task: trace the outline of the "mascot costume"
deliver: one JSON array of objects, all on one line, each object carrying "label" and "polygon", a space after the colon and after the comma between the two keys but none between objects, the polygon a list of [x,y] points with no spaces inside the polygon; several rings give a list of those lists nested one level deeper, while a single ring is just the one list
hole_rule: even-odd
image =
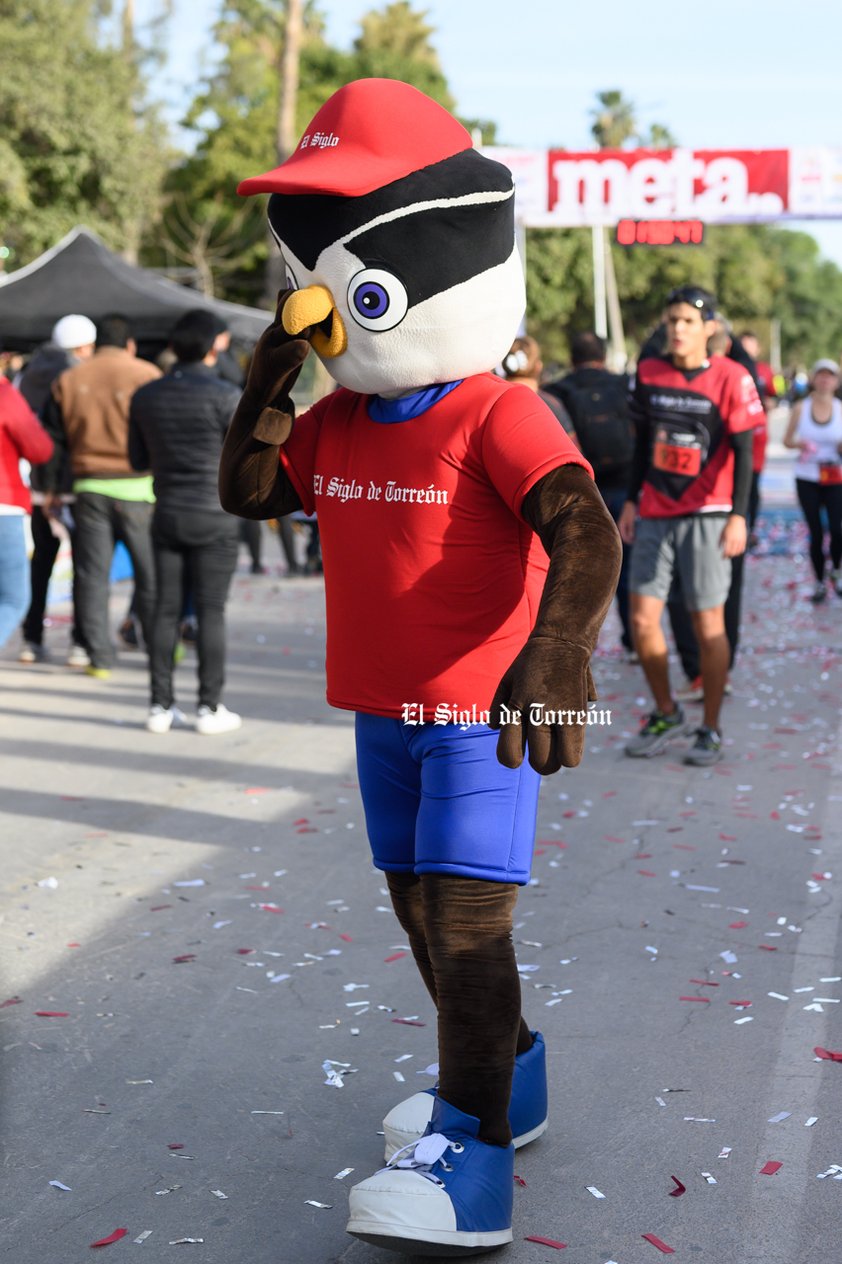
[{"label": "mascot costume", "polygon": [[[277,169],[242,182],[241,195],[269,193],[268,216],[287,271],[274,322],[260,340],[221,458],[220,497],[227,511],[252,519],[279,517],[300,508],[318,514],[323,550],[328,635],[327,698],[332,705],[354,711],[359,779],[374,863],[386,876],[393,906],[437,1011],[440,1079],[435,1089],[395,1106],[384,1122],[387,1166],[351,1190],[348,1232],[367,1242],[411,1254],[474,1255],[511,1241],[514,1148],[538,1137],[548,1125],[544,1040],[524,1022],[511,930],[517,888],[529,880],[540,776],[580,762],[593,685],[588,662],[617,583],[620,541],[585,461],[536,394],[492,373],[511,346],[525,306],[523,274],[515,244],[513,180],[508,169],[474,151],[469,133],[437,103],[400,81],[369,79],[344,85],[316,114],[293,155]],[[290,390],[311,346],[341,387],[295,419]]]}]

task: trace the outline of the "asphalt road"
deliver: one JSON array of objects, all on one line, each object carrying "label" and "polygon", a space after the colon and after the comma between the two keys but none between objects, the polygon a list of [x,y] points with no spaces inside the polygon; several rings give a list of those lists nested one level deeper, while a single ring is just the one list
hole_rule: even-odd
[{"label": "asphalt road", "polygon": [[[246,716],[241,732],[205,739],[189,728],[158,737],[145,733],[146,675],[140,654],[124,652],[111,682],[95,682],[61,665],[66,626],[50,629],[56,663],[23,668],[10,645],[0,657],[0,803],[3,1108],[2,1251],[15,1264],[81,1264],[93,1243],[126,1228],[104,1258],[233,1264],[373,1264],[391,1257],[344,1234],[347,1187],[380,1166],[380,1120],[393,1103],[423,1084],[436,1055],[434,1018],[368,853],[355,777],[351,718],[323,702],[323,595],[320,581],[248,576],[242,567],[231,600],[228,704]],[[748,559],[744,648],[724,715],[728,757],[711,771],[684,767],[673,753],[633,762],[621,750],[646,706],[640,670],[619,660],[613,615],[596,661],[596,682],[613,724],[591,735],[585,763],[544,783],[533,883],[519,897],[516,936],[527,1018],[546,1035],[551,1083],[551,1131],[517,1156],[514,1243],[496,1257],[510,1264],[653,1264],[664,1252],[643,1235],[654,1235],[681,1259],[717,1264],[839,1264],[842,1180],[818,1176],[842,1161],[842,1063],[817,1058],[813,1049],[842,1050],[838,891],[842,876],[839,733],[842,601],[813,609],[805,560],[780,556]],[[194,699],[192,652],[178,671],[182,702]],[[342,1088],[326,1084],[325,1062],[344,1074]]]}]

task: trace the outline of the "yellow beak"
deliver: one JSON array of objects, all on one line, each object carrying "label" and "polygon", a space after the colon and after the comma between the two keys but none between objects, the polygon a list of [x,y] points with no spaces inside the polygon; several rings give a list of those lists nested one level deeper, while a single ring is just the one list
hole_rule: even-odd
[{"label": "yellow beak", "polygon": [[310,341],[315,351],[323,358],[333,358],[342,354],[347,348],[347,334],[330,292],[325,286],[313,285],[293,292],[284,305],[282,315],[283,328],[289,335],[296,335],[309,327],[314,327]]}]

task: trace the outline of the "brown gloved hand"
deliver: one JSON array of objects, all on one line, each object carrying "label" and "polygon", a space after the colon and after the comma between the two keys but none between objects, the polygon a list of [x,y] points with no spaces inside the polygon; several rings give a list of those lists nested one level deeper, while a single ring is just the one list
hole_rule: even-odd
[{"label": "brown gloved hand", "polygon": [[307,337],[288,335],[281,321],[283,307],[292,290],[279,292],[275,317],[255,346],[244,390],[229,427],[222,449],[219,472],[220,503],[227,512],[254,519],[282,516],[301,507],[299,498],[279,466],[278,452],[291,433],[295,412],[290,393],[310,349]]},{"label": "brown gloved hand", "polygon": [[[240,406],[237,411],[245,407],[258,416],[266,409],[279,414],[291,413],[290,391],[311,348],[307,336],[309,330],[301,331],[305,336],[287,334],[282,323],[282,312],[285,303],[294,290],[279,291],[274,320],[261,336],[254,349]],[[262,441],[279,444],[284,440],[267,437]],[[267,423],[267,430],[272,431],[271,418]]]},{"label": "brown gloved hand", "polygon": [[579,764],[583,755],[588,702],[598,700],[589,665],[589,650],[573,643],[533,633],[504,675],[495,693],[490,710],[490,727],[501,729],[496,752],[499,763],[511,768],[519,767],[528,744],[530,766],[543,775],[554,773],[562,766],[573,767]]}]

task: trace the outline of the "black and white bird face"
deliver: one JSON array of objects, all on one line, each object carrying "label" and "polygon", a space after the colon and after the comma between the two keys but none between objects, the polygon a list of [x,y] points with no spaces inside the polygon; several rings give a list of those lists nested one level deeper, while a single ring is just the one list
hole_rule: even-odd
[{"label": "black and white bird face", "polygon": [[286,301],[283,325],[292,334],[314,326],[311,343],[335,381],[364,394],[392,394],[485,372],[501,361],[515,334],[525,306],[524,278],[514,238],[512,177],[506,169],[470,149],[357,198],[305,194],[272,194],[268,219],[285,261],[288,287],[298,291]]}]

